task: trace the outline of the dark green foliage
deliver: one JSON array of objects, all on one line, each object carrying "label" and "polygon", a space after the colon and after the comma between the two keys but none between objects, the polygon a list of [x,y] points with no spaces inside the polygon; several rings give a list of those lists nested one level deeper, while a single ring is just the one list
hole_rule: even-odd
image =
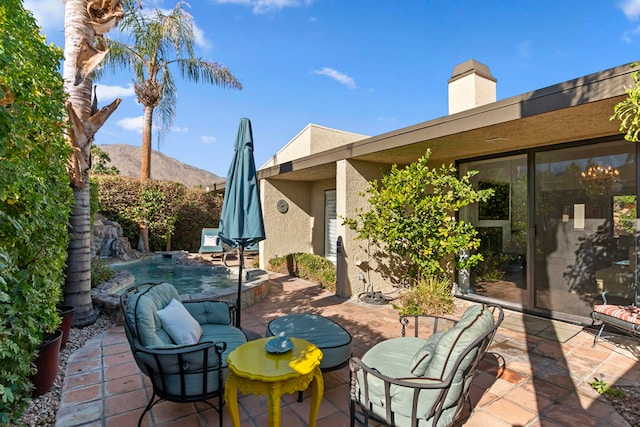
[{"label": "dark green foliage", "polygon": [[118,222],[123,228],[124,234],[135,248],[138,244],[139,224],[144,212],[150,234],[150,248],[153,251],[170,249],[194,252],[200,248],[201,228],[218,227],[223,196],[212,192],[207,192],[201,188],[189,188],[179,183],[164,181],[148,180],[143,184],[139,179],[121,176],[99,175],[94,177],[98,187],[99,210],[108,218]]},{"label": "dark green foliage", "polygon": [[493,197],[486,202],[480,202],[478,208],[478,220],[509,220],[510,185],[507,183],[495,182],[479,181],[478,186],[479,190],[493,189],[494,193]]},{"label": "dark green foliage", "polygon": [[274,258],[269,260],[269,270],[297,277],[316,283],[332,292],[336,292],[336,267],[332,262],[325,258],[317,255],[302,253],[294,253],[282,257]]},{"label": "dark green foliage", "polygon": [[[392,170],[379,181],[373,181],[363,196],[368,197],[369,207],[358,211],[356,217],[346,219],[345,223],[355,232],[358,239],[366,240],[375,247],[373,251],[369,250],[369,255],[377,261],[379,273],[392,283],[408,285],[404,302],[406,313],[415,314],[423,312],[437,313],[452,308],[451,288],[454,269],[469,268],[475,265],[482,259],[482,255],[473,252],[480,246],[480,240],[472,224],[457,220],[454,215],[463,207],[473,203],[487,201],[494,193],[494,189],[474,190],[470,178],[478,172],[471,171],[460,178],[454,166],[442,166],[438,169],[428,167],[430,150],[423,157],[403,168],[393,165]],[[467,257],[458,256],[463,251],[472,254]]]},{"label": "dark green foliage", "polygon": [[91,170],[91,174],[96,175],[119,175],[120,173],[118,169],[114,166],[107,166],[111,161],[109,154],[100,148],[96,145],[91,145],[91,157],[92,163]]},{"label": "dark green foliage", "polygon": [[92,225],[94,221],[95,215],[99,210],[98,187],[97,182],[91,176],[89,181],[90,203],[90,220]]},{"label": "dark green foliage", "polygon": [[[368,240],[371,245],[379,245],[381,250],[394,255],[406,264],[405,275],[409,278],[420,280],[427,276],[451,278],[454,268],[468,268],[476,264],[482,257],[477,253],[465,258],[456,256],[463,250],[471,252],[477,248],[480,242],[472,225],[455,219],[456,212],[466,205],[487,200],[493,193],[493,189],[475,190],[469,179],[478,172],[471,172],[459,178],[455,167],[443,165],[438,169],[428,167],[429,150],[423,157],[403,168],[394,165],[389,173],[383,177],[380,183],[373,181],[363,196],[368,197],[369,208],[358,211],[356,218],[345,219],[345,223],[357,233],[357,239]],[[403,278],[395,278],[400,283]]]},{"label": "dark green foliage", "polygon": [[72,196],[66,168],[69,150],[64,138],[64,99],[63,80],[58,71],[62,53],[58,48],[46,45],[31,14],[23,9],[21,0],[3,0],[0,4],[0,290],[0,425],[18,419],[28,401],[30,384],[28,378],[34,369],[32,364],[37,346],[43,339],[43,334],[54,331],[60,322],[56,307],[62,293],[68,236],[67,226]]},{"label": "dark green foliage", "polygon": [[97,257],[93,257],[91,263],[91,287],[94,288],[103,283],[113,279],[116,275],[115,271],[112,269],[106,261]]},{"label": "dark green foliage", "polygon": [[637,69],[638,63],[633,63],[631,66],[632,69],[637,68],[632,74],[634,85],[626,88],[627,97],[614,106],[614,113],[609,120],[619,120],[620,124],[619,128],[620,132],[625,134],[625,140],[633,142],[640,142],[640,70]]}]

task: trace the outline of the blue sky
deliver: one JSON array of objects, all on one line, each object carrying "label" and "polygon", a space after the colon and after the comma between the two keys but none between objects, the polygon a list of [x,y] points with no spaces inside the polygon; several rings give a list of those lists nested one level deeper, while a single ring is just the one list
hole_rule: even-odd
[{"label": "blue sky", "polygon": [[[245,87],[240,91],[180,81],[177,71],[178,101],[175,126],[159,147],[154,136],[153,148],[181,161],[224,177],[227,173],[240,118],[247,117],[252,121],[257,168],[310,123],[372,136],[448,115],[447,84],[455,65],[472,58],[487,65],[497,80],[497,100],[507,98],[619,65],[640,60],[640,0],[609,1],[605,0],[438,1],[392,0],[190,0],[190,10],[198,31],[197,55],[226,65]],[[136,103],[128,71],[97,81],[100,108],[117,96],[124,100],[96,136],[96,144],[122,143],[140,146],[142,106]],[[64,3],[60,0],[24,0],[25,7],[33,11],[49,41],[63,47]],[[156,6],[168,10],[177,3],[173,0],[144,1],[146,11]]]}]

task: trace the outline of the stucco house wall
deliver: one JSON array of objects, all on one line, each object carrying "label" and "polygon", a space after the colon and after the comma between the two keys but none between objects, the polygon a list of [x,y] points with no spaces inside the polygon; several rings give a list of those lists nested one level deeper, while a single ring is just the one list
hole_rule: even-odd
[{"label": "stucco house wall", "polygon": [[266,162],[261,168],[269,167],[274,165],[281,164],[333,148],[345,145],[355,141],[367,138],[369,136],[330,128],[315,124],[310,123],[293,138]]},{"label": "stucco house wall", "polygon": [[[366,199],[358,194],[366,190],[369,181],[380,178],[382,170],[393,164],[406,165],[418,159],[429,148],[432,152],[430,164],[435,166],[508,153],[523,152],[531,149],[599,139],[621,138],[617,122],[609,120],[615,104],[625,98],[625,88],[633,84],[629,63],[503,100],[486,101],[484,92],[491,92],[491,79],[471,76],[469,85],[485,103],[442,117],[372,137],[352,140],[341,145],[329,138],[316,142],[313,135],[326,137],[327,132],[313,133],[313,126],[305,128],[305,135],[291,141],[258,172],[264,189],[266,239],[264,246],[264,257],[295,252],[324,253],[324,229],[323,206],[325,189],[336,188],[337,218],[353,216],[359,207],[366,207]],[[337,258],[338,279],[337,294],[346,297],[356,296],[374,286],[376,290],[390,291],[395,287],[376,264],[365,272],[363,262],[370,259],[366,242],[355,239],[355,234],[338,221],[338,235],[344,244]],[[279,198],[289,200],[291,214],[278,214],[274,207]],[[299,158],[296,153],[310,153]],[[319,149],[311,154],[312,145]],[[299,143],[304,147],[293,147]]]},{"label": "stucco house wall", "polygon": [[[260,248],[261,263],[264,267],[270,258],[276,257],[298,252],[307,253],[313,252],[312,237],[313,218],[311,206],[312,194],[312,183],[308,182],[280,181],[273,181],[261,180],[261,195],[266,237]],[[278,209],[278,201],[284,201],[288,206],[287,212],[281,213]]]},{"label": "stucco house wall", "polygon": [[[356,233],[339,221],[338,234],[342,239],[343,244],[341,253],[338,254],[338,267],[337,294],[347,297],[357,296],[364,292],[371,291],[372,283],[376,290],[392,290],[389,282],[384,280],[378,271],[379,266],[372,262],[371,252],[376,250],[376,246],[365,240],[356,239]],[[378,163],[346,159],[337,162],[336,182],[338,186],[337,197],[337,212],[338,218],[356,218],[357,212],[361,209],[366,209],[370,206],[366,197],[361,196],[369,186],[369,182],[375,179],[380,179],[386,166]]]}]

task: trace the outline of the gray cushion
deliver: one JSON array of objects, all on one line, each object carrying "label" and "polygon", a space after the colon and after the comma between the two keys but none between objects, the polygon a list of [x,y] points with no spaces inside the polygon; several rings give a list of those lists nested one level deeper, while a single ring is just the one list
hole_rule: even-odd
[{"label": "gray cushion", "polygon": [[226,302],[216,301],[184,301],[184,305],[194,318],[201,324],[231,324],[231,320],[229,307]]},{"label": "gray cushion", "polygon": [[[479,337],[492,330],[494,326],[494,320],[492,312],[481,305],[474,305],[466,310],[456,325],[446,332],[446,333],[439,341],[434,355],[425,372],[425,376],[429,378],[442,379],[449,375],[457,358],[466,347]],[[459,368],[464,369],[469,365],[464,363]],[[472,360],[475,354],[467,356],[467,359]]]},{"label": "gray cushion", "polygon": [[[162,283],[151,288],[140,301],[137,310],[138,327],[136,332],[142,345],[146,347],[159,349],[177,347],[175,343],[163,327],[157,312],[167,306],[174,298],[179,300],[179,296],[175,288],[167,283]],[[200,324],[202,328],[202,335],[199,342],[208,341],[218,342],[223,341],[227,343],[227,349],[225,353],[225,363],[227,354],[239,345],[247,341],[246,337],[241,330],[231,325],[229,307],[226,303],[218,301],[187,301],[183,303],[187,310]],[[133,312],[137,301],[141,294],[136,294],[130,298],[126,315],[131,325],[135,325],[135,317]]]},{"label": "gray cushion", "polygon": [[[174,298],[179,300],[179,296],[175,288],[171,285],[167,283],[162,283],[151,288],[148,292],[136,294],[129,299],[127,313],[125,313],[130,324],[136,329],[136,318],[137,320],[137,330],[134,331],[138,336],[141,343],[144,347],[161,346],[171,344],[175,344],[167,333],[162,327],[161,321],[157,314],[157,311],[166,307]],[[137,303],[137,313],[133,313],[136,308]],[[142,296],[139,302],[137,300]]]},{"label": "gray cushion", "polygon": [[[494,321],[491,311],[480,305],[474,305],[467,310],[456,325],[436,338],[437,342],[433,355],[422,377],[416,377],[411,373],[412,366],[411,362],[414,355],[426,345],[428,341],[413,337],[406,337],[389,339],[377,344],[362,357],[363,362],[388,377],[418,382],[440,382],[451,370],[456,359],[467,346],[477,338],[493,329]],[[391,401],[391,408],[395,415],[396,426],[410,425],[414,389],[392,385],[390,389]],[[455,403],[464,386],[462,372],[458,371],[447,394],[442,415],[438,425],[446,425],[456,413]],[[381,418],[385,418],[385,401],[384,382],[369,375],[369,394],[372,406],[371,410]],[[428,419],[429,413],[438,397],[440,390],[424,390],[420,392],[417,414],[419,419]],[[460,369],[466,369],[477,352],[473,350],[462,362]],[[359,371],[357,393],[360,394],[363,381],[363,371]]]},{"label": "gray cushion", "polygon": [[444,331],[433,334],[425,343],[414,355],[410,363],[410,367],[411,373],[415,376],[423,376],[435,352],[436,347],[439,341],[445,333]]},{"label": "gray cushion", "polygon": [[324,370],[335,368],[347,362],[351,354],[351,345],[352,337],[344,328],[329,318],[317,315],[305,313],[297,313],[280,317],[271,321],[267,327],[266,335],[271,336],[283,334],[287,336],[306,340],[316,345],[323,353],[323,357],[319,367]]},{"label": "gray cushion", "polygon": [[209,341],[218,342],[223,341],[228,345],[222,356],[223,365],[226,366],[227,355],[237,347],[247,342],[247,338],[241,329],[231,325],[215,324],[202,324],[203,334],[199,342]]}]

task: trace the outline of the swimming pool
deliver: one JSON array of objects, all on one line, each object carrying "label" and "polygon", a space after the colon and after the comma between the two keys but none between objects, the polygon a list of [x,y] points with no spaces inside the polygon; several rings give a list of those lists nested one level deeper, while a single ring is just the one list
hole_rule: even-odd
[{"label": "swimming pool", "polygon": [[235,289],[237,285],[237,272],[222,266],[189,265],[179,263],[176,258],[172,256],[154,255],[140,260],[110,265],[116,271],[126,271],[134,275],[134,284],[149,282],[167,282],[173,284],[180,294],[219,294],[226,289]]}]

